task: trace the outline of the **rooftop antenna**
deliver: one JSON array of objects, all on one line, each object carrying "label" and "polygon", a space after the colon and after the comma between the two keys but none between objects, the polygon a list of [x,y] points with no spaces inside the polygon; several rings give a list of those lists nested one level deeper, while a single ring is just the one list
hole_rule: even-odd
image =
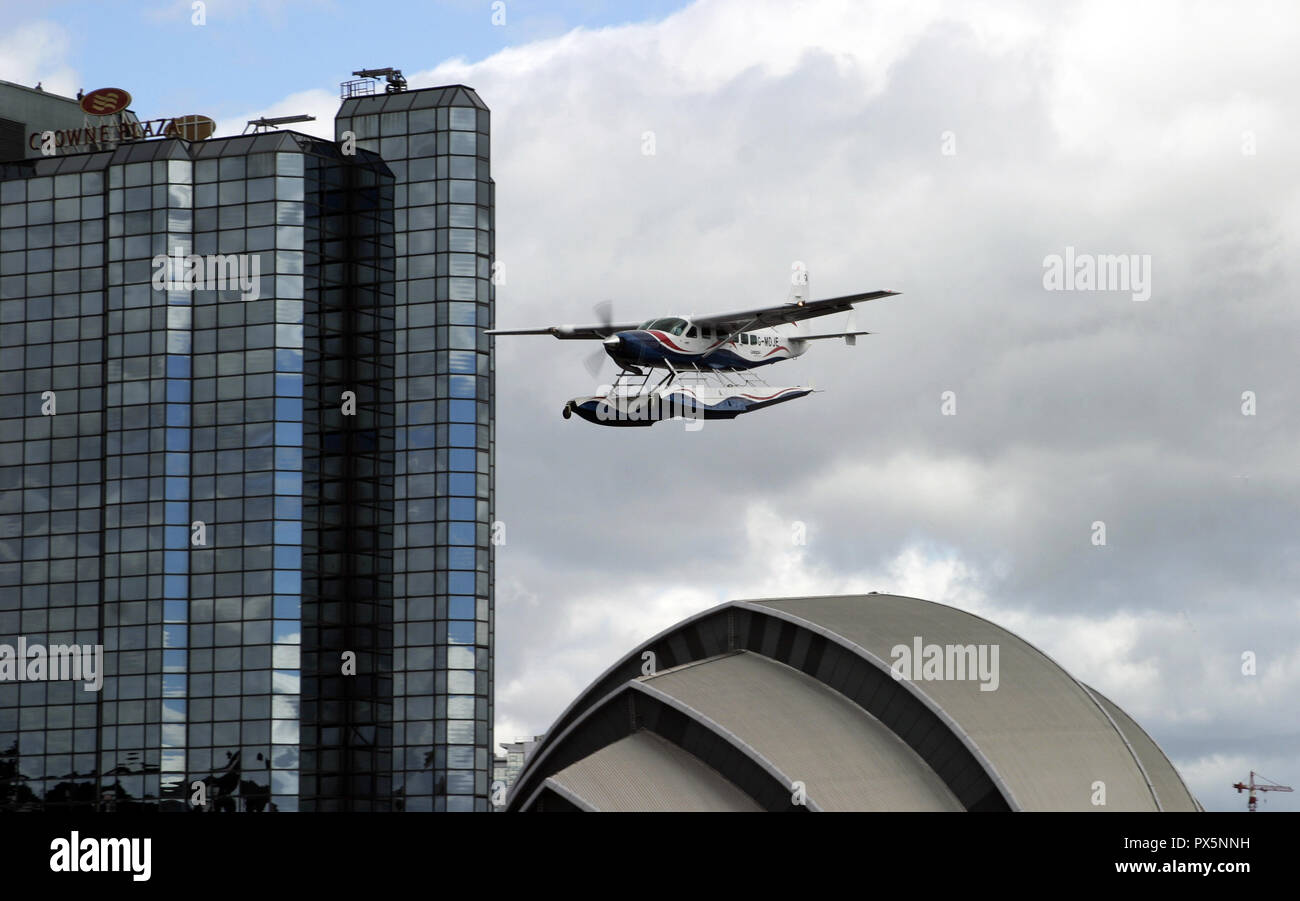
[{"label": "rooftop antenna", "polygon": [[357,79],[340,83],[340,90],[341,99],[357,96],[371,95],[375,93],[375,80],[382,78],[386,79],[385,93],[392,94],[403,92],[407,90],[407,82],[400,69],[389,67],[357,70],[352,73]]},{"label": "rooftop antenna", "polygon": [[265,117],[253,120],[249,120],[242,134],[248,134],[251,128],[254,134],[259,134],[286,124],[310,121],[315,121],[316,117],[304,114],[269,118]]}]

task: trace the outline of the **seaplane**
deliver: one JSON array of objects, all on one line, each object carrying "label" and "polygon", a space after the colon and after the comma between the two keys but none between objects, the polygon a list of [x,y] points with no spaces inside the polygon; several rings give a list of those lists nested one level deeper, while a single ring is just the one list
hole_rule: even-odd
[{"label": "seaplane", "polygon": [[[796,280],[787,303],[704,316],[680,315],[633,322],[614,322],[609,300],[596,305],[597,324],[489,330],[490,335],[550,335],[558,339],[600,341],[602,346],[586,362],[593,377],[608,358],[619,370],[613,384],[599,386],[596,394],[567,400],[561,412],[565,420],[575,415],[594,424],[618,427],[643,427],[671,419],[703,420],[726,419],[807,396],[815,391],[811,385],[771,386],[757,372],[764,367],[799,357],[817,340],[843,339],[847,345],[855,345],[857,337],[873,333],[854,329],[856,304],[898,295],[900,291],[880,290],[817,300],[808,300],[806,271]],[[838,313],[849,314],[845,331],[810,334],[803,322]]]}]

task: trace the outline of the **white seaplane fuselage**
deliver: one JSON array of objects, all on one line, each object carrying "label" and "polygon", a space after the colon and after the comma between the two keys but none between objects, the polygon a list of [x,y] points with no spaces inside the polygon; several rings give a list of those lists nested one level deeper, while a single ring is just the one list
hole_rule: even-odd
[{"label": "white seaplane fuselage", "polygon": [[742,373],[803,354],[809,342],[798,340],[796,327],[766,328],[744,332],[697,325],[686,319],[673,317],[647,321],[638,328],[619,331],[603,340],[605,351],[623,370],[618,382],[593,396],[574,398],[563,408],[565,417],[575,414],[591,422],[609,426],[646,426],[665,419],[682,418],[690,420],[732,419],[742,414],[808,395],[813,389],[805,386],[771,387],[749,375],[738,381],[727,378],[716,384],[670,378],[653,386],[646,383],[635,385],[625,381],[634,372],[647,375],[649,370],[665,369],[681,375]]},{"label": "white seaplane fuselage", "polygon": [[737,334],[707,326],[698,326],[685,319],[673,317],[647,321],[638,329],[620,331],[603,340],[605,350],[619,366],[683,369],[748,370],[800,356],[807,350],[808,342],[799,340],[797,327],[766,328]]}]

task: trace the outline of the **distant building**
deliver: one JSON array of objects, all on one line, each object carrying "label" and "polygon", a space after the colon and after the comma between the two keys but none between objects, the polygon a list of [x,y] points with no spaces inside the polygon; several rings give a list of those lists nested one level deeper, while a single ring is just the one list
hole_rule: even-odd
[{"label": "distant building", "polygon": [[501,746],[505,751],[505,755],[495,755],[493,782],[507,789],[512,785],[524,766],[529,755],[538,744],[543,740],[544,736],[535,736],[531,739],[524,739],[514,742],[502,742]]},{"label": "distant building", "polygon": [[1110,810],[1195,811],[1201,808],[1151,736],[1109,699],[1070,676],[1047,656],[1004,628],[961,610],[914,598],[874,595],[734,601],[703,612],[657,635],[615,663],[563,712],[527,760],[507,799],[507,811],[913,811],[1105,811]]}]

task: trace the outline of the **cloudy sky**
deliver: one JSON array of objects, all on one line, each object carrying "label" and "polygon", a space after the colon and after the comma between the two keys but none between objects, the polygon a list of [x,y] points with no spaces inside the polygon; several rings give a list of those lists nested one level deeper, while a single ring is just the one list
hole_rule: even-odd
[{"label": "cloudy sky", "polygon": [[[356,23],[343,4],[210,0],[205,37],[177,20],[190,4],[145,4],[113,33],[140,36],[139,59],[89,39],[90,6],[56,3],[0,40],[7,78],[64,90],[120,83],[137,94],[136,108],[213,114],[229,134],[254,115],[313,112],[324,135],[337,105],[335,83],[359,66],[400,65],[415,87],[466,82],[493,108],[500,327],[591,321],[593,303],[612,298],[619,319],[724,310],[785,300],[794,261],[808,265],[814,297],[889,287],[904,294],[863,306],[856,325],[878,333],[849,348],[831,341],[767,374],[772,383],[813,383],[823,391],[791,404],[690,432],[677,422],[623,431],[560,418],[563,401],[595,387],[581,363],[590,346],[539,338],[498,339],[498,517],[507,527],[497,566],[497,740],[541,733],[569,701],[620,654],[683,617],[732,598],[881,590],[965,607],[1011,628],[1128,710],[1163,746],[1207,809],[1245,809],[1230,785],[1254,769],[1285,783],[1300,784],[1300,508],[1296,261],[1300,259],[1299,14],[1292,5],[771,2],[706,0],[688,5],[506,2],[506,24],[493,26],[491,3],[396,4],[385,23]],[[1136,255],[1150,279],[1148,301],[1127,290],[1045,290],[1045,260],[1074,253]],[[256,60],[228,80],[192,82],[181,68],[159,85],[161,36],[192,52],[224,40]],[[1268,796],[1264,810],[1300,810],[1300,793]],[[943,392],[953,392],[956,415],[942,414]]]}]

